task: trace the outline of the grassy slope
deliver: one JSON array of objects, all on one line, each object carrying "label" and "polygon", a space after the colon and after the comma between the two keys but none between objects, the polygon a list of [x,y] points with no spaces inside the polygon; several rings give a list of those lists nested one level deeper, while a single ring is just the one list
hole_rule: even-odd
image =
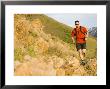
[{"label": "grassy slope", "polygon": [[[45,33],[50,34],[53,36],[57,37],[64,41],[71,44],[70,45],[73,49],[72,45],[73,46],[71,38],[71,32],[72,28],[68,26],[53,19],[43,14],[27,14],[29,15],[25,15],[26,19],[28,20],[32,20],[37,18],[41,20],[42,24],[45,26],[43,30]],[[89,37],[87,43],[87,58],[92,58],[96,57],[96,50],[97,44],[96,43],[96,39],[95,39],[91,37]],[[22,16],[24,16],[23,14]]]},{"label": "grassy slope", "polygon": [[71,43],[72,42],[71,37],[71,32],[72,28],[71,27],[57,21],[43,14],[33,14],[25,16],[28,17],[26,18],[32,20],[36,18],[40,19],[42,23],[45,27],[44,28],[44,32],[53,35],[51,36],[55,36],[58,37],[64,41],[69,42],[67,43]]},{"label": "grassy slope", "polygon": [[87,58],[92,58],[96,57],[97,51],[96,52],[97,48],[97,42],[95,38],[91,37],[89,37],[87,41],[87,56],[86,54]]},{"label": "grassy slope", "polygon": [[[14,42],[15,46],[14,53],[15,51],[14,57],[15,55],[15,60],[17,60],[19,60],[14,63],[16,65],[20,63],[18,61],[23,61],[28,59],[30,60],[31,58],[29,57],[33,57],[37,59],[42,59],[43,61],[54,60],[58,61],[58,64],[62,64],[61,61],[61,60],[69,62],[71,62],[71,58],[72,60],[74,55],[77,58],[76,53],[77,55],[77,51],[72,49],[75,46],[73,46],[71,38],[71,32],[72,28],[68,26],[58,22],[51,18],[45,15],[38,14],[36,15],[20,15],[16,16],[15,14],[16,19],[15,20],[15,34],[16,32],[15,38],[17,39],[14,39],[15,43]],[[87,43],[87,57],[90,58],[94,58],[96,55],[96,39],[89,37]],[[32,22],[28,20],[34,20],[37,18],[41,21],[43,26],[45,26],[43,30],[44,30],[44,32],[40,30],[39,25],[38,27],[35,23],[35,27],[36,25],[35,29],[32,28],[32,25],[29,24]],[[87,66],[87,68],[86,68],[88,72],[87,74],[94,75],[96,74],[96,69],[90,69],[93,67]],[[66,70],[67,70],[65,75],[71,75],[75,73],[72,73],[71,68],[69,70],[69,65]],[[84,72],[80,73],[82,76],[85,72],[83,70],[83,69],[78,68]],[[76,59],[75,64],[76,65],[77,65],[76,61],[78,60]],[[71,50],[69,46],[71,46],[72,50]],[[59,39],[55,38],[57,37],[61,39]],[[50,34],[51,34],[51,36],[47,35]],[[92,72],[95,73],[95,74],[92,74]],[[26,18],[27,20],[23,19]],[[56,61],[55,63],[57,64]],[[21,68],[22,69],[25,67]],[[78,69],[77,72],[79,71]],[[56,64],[55,66],[57,66]],[[62,40],[64,41],[61,41]],[[36,29],[36,31],[35,30]]]},{"label": "grassy slope", "polygon": [[[38,18],[42,21],[42,22],[45,27],[44,30],[45,33],[51,34],[57,37],[58,37],[64,41],[71,44],[72,46],[71,33],[72,28],[68,26],[53,19],[43,14],[36,14],[38,15],[34,14],[32,15],[25,16],[27,17],[27,19],[33,20],[31,19]],[[87,43],[87,58],[92,58],[96,57],[96,50],[97,44],[96,43],[96,39],[92,38],[94,37],[89,37]]]}]

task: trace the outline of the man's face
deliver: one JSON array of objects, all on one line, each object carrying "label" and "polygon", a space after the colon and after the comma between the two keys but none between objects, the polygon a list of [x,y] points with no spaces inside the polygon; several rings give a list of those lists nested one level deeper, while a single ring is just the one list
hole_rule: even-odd
[{"label": "man's face", "polygon": [[79,22],[76,22],[75,25],[77,29],[79,26]]}]

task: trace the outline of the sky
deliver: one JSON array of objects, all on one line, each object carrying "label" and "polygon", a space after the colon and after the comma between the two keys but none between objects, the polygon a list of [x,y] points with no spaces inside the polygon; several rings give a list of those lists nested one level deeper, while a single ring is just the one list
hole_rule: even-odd
[{"label": "sky", "polygon": [[48,16],[60,22],[70,26],[73,27],[74,27],[74,22],[75,20],[79,20],[80,21],[80,25],[83,26],[87,27],[88,28],[97,27],[97,14],[81,14],[83,13],[79,14],[65,13],[63,13],[59,14],[61,13],[56,14],[52,13],[53,14],[48,13],[50,14],[45,14]]}]

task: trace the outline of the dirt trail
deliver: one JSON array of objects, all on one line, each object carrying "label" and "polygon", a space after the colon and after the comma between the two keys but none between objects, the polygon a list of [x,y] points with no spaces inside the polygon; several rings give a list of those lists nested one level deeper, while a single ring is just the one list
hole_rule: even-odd
[{"label": "dirt trail", "polygon": [[92,73],[94,75],[93,73],[95,73],[96,67],[96,61],[93,59],[90,60],[85,66],[81,66],[79,60],[74,57],[74,59],[72,59],[67,62],[68,61],[64,62],[64,61],[60,59],[58,61],[58,59],[56,60],[50,59],[47,61],[45,61],[41,58],[33,58],[28,55],[26,55],[24,59],[25,59],[23,63],[19,63],[18,61],[14,61],[16,62],[15,65],[16,63],[15,68],[15,75],[18,76],[87,76],[91,74]]},{"label": "dirt trail", "polygon": [[14,22],[15,20],[14,27],[14,61],[14,75],[19,76],[77,76],[96,75],[97,66],[96,63],[96,58],[92,59],[91,58],[85,66],[81,66],[79,61],[78,59],[77,52],[74,48],[72,49],[69,44],[54,36],[50,34],[46,34],[43,30],[45,26],[42,23],[40,19],[33,19],[32,21],[25,19],[27,18],[23,15],[15,15]]}]

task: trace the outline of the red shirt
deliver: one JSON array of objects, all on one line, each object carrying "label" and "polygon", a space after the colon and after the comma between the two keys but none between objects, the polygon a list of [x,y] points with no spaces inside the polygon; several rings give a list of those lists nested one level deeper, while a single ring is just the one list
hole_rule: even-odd
[{"label": "red shirt", "polygon": [[[84,39],[86,35],[87,31],[87,29],[86,28],[81,26],[81,28],[73,28],[71,35],[72,37],[76,36],[76,43],[86,43],[86,40]],[[80,31],[80,29],[81,29],[81,30]]]}]

